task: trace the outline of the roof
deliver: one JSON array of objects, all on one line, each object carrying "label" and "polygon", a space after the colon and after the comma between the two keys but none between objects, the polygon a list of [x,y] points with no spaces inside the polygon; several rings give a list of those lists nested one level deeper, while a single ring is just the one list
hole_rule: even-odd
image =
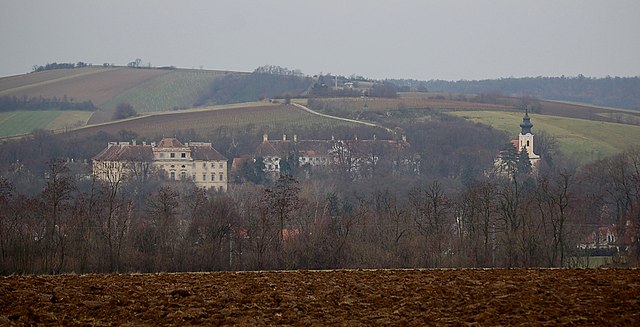
[{"label": "roof", "polygon": [[281,155],[281,151],[274,146],[275,141],[264,141],[257,147],[255,152],[256,156],[266,157],[270,157],[277,156]]},{"label": "roof", "polygon": [[233,160],[231,170],[234,171],[239,170],[244,163],[245,162],[252,159],[251,158],[249,155],[243,155],[239,157],[235,157]]},{"label": "roof", "polygon": [[155,146],[158,148],[184,148],[185,146],[178,139],[174,138],[164,138]]},{"label": "roof", "polygon": [[102,151],[92,159],[94,160],[103,161],[153,161],[153,153],[151,145],[111,145]]},{"label": "roof", "polygon": [[378,152],[387,152],[391,151],[398,152],[406,150],[410,148],[410,144],[403,140],[302,140],[298,141],[290,140],[265,140],[256,148],[255,155],[264,157],[285,156],[291,152],[296,152],[300,155],[311,157],[322,156],[326,156],[330,154],[335,144],[339,142],[347,145],[352,149],[364,152],[375,150]]},{"label": "roof", "polygon": [[228,159],[221,154],[217,150],[210,146],[191,146],[191,156],[194,160],[215,161],[225,161]]},{"label": "roof", "polygon": [[528,111],[526,110],[523,118],[523,122],[520,124],[521,130],[522,128],[521,133],[522,135],[531,134],[531,130],[533,126],[534,125],[530,122],[530,118],[528,115]]}]

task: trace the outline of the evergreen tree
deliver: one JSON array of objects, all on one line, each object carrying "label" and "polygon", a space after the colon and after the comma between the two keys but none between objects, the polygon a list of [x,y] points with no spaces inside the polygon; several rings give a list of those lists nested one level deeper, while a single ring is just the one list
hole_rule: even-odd
[{"label": "evergreen tree", "polygon": [[517,162],[516,169],[518,174],[523,175],[528,175],[532,173],[532,165],[527,151],[525,147],[523,147],[520,152],[520,153],[517,154]]}]

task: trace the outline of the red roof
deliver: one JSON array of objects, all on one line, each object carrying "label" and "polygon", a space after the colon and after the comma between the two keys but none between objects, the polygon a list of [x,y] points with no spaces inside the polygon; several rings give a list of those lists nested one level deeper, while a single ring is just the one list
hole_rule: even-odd
[{"label": "red roof", "polygon": [[148,145],[110,145],[93,158],[93,160],[104,161],[153,161],[153,156],[152,147]]},{"label": "red roof", "polygon": [[156,146],[156,147],[161,148],[184,148],[185,146],[178,139],[174,138],[163,138]]},{"label": "red roof", "polygon": [[194,160],[217,161],[224,160],[228,159],[221,154],[217,150],[210,146],[193,146],[190,147],[192,151],[191,156]]}]

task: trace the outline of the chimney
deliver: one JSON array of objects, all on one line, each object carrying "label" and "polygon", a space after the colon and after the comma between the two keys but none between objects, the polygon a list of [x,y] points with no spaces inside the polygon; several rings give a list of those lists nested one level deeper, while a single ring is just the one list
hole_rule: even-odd
[{"label": "chimney", "polygon": [[358,139],[357,135],[355,135],[354,138],[355,141],[359,140]]},{"label": "chimney", "polygon": [[267,142],[268,140],[268,134],[264,133],[266,134],[263,134],[263,142]]},{"label": "chimney", "polygon": [[295,133],[293,136],[293,141],[296,142],[297,142],[297,136]]},{"label": "chimney", "polygon": [[285,141],[286,141],[286,134],[283,134],[282,136],[282,140]]},{"label": "chimney", "polygon": [[373,134],[373,139],[375,142],[376,138],[376,134]]},{"label": "chimney", "polygon": [[136,139],[132,140],[131,144],[135,146],[136,144],[136,140],[134,140]]},{"label": "chimney", "polygon": [[402,141],[405,142],[406,142],[406,135],[402,135]]},{"label": "chimney", "polygon": [[335,141],[335,138],[332,134],[331,139],[333,141]]}]

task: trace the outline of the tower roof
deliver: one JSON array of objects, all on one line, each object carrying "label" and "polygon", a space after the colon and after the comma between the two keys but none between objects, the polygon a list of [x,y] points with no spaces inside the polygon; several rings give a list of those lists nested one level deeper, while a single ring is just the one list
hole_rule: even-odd
[{"label": "tower roof", "polygon": [[533,126],[534,125],[530,122],[530,118],[528,115],[528,110],[525,110],[525,115],[524,115],[522,123],[520,125],[521,129],[521,134],[523,135],[527,134],[531,134],[531,129]]}]

